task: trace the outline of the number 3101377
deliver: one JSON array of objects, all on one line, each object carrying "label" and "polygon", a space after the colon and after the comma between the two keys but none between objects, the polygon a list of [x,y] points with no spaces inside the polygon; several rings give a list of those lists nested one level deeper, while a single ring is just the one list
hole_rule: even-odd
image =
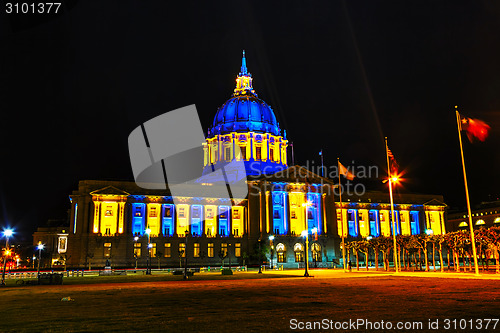
[{"label": "number 3101377", "polygon": [[8,14],[41,14],[58,13],[61,3],[54,3],[50,2],[44,3],[43,2],[37,3],[13,3],[10,2],[6,3],[5,12]]}]

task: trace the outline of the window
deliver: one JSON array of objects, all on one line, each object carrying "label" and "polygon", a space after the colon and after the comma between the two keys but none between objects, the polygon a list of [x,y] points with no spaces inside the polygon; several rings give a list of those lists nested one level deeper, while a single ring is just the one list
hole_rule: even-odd
[{"label": "window", "polygon": [[193,256],[196,257],[200,257],[200,244],[198,243],[194,243],[194,251]]},{"label": "window", "polygon": [[235,243],[235,257],[241,257],[241,244],[239,243]]},{"label": "window", "polygon": [[185,252],[186,246],[185,248],[185,243],[180,243],[179,246],[178,251],[179,257],[180,257],[184,258],[186,255],[186,250]]},{"label": "window", "polygon": [[60,236],[58,240],[58,253],[65,253],[67,250],[67,237],[65,236]]},{"label": "window", "polygon": [[231,149],[230,147],[226,147],[225,150],[225,157],[226,161],[230,161],[231,159]]},{"label": "window", "polygon": [[270,148],[270,160],[273,161],[274,161],[274,149],[272,148]]},{"label": "window", "polygon": [[104,256],[105,258],[109,258],[111,255],[111,243],[104,243]]},{"label": "window", "polygon": [[170,206],[165,206],[164,217],[172,217],[172,207]]},{"label": "window", "polygon": [[246,147],[244,146],[240,146],[241,155],[241,159],[244,160],[246,160]]},{"label": "window", "polygon": [[107,206],[105,212],[105,216],[113,216],[112,206]]},{"label": "window", "polygon": [[311,247],[312,257],[313,261],[321,261],[321,246],[317,243],[312,243]]},{"label": "window", "polygon": [[168,258],[172,257],[171,256],[171,243],[165,243],[165,249],[164,253],[165,252],[164,256]]},{"label": "window", "polygon": [[256,148],[256,153],[255,160],[261,160],[261,148],[262,147],[258,146]]},{"label": "window", "polygon": [[151,207],[149,213],[149,217],[155,217],[157,216],[156,207]]},{"label": "window", "polygon": [[295,261],[296,262],[300,262],[304,261],[303,246],[301,243],[297,243],[294,245]]},{"label": "window", "polygon": [[276,245],[277,257],[277,262],[280,263],[285,263],[286,261],[286,248],[284,244],[283,243],[279,243]]},{"label": "window", "polygon": [[227,243],[221,243],[221,248],[220,250],[222,254],[223,252],[226,257],[228,253],[228,247]]},{"label": "window", "polygon": [[179,210],[179,218],[185,218],[185,209],[184,207],[180,207]]},{"label": "window", "polygon": [[141,257],[141,245],[143,244],[135,242],[134,245],[134,256],[138,258]]},{"label": "window", "polygon": [[136,206],[135,209],[134,216],[137,217],[141,217],[142,215],[141,211],[141,207],[140,206]]},{"label": "window", "polygon": [[214,256],[214,243],[208,243],[208,257],[213,258]]},{"label": "window", "polygon": [[156,243],[150,243],[150,247],[151,245],[150,250],[151,252],[150,253],[151,257],[156,257]]}]

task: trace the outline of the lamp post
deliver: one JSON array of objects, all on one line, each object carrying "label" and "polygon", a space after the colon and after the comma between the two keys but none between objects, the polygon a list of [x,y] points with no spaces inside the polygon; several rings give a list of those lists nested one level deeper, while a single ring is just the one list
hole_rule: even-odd
[{"label": "lamp post", "polygon": [[258,257],[259,265],[259,269],[258,274],[262,274],[262,269],[261,252],[261,241],[260,237],[258,241],[259,247],[259,252]]},{"label": "lamp post", "polygon": [[310,276],[308,272],[308,243],[309,245],[308,236],[308,230],[304,230],[301,235],[305,238],[305,270],[304,277],[308,277]]},{"label": "lamp post", "polygon": [[[314,243],[313,244],[314,251],[313,258],[314,264],[314,268],[317,268],[317,252],[318,248],[317,247],[318,245]],[[317,242],[317,234],[318,230],[317,227],[315,227],[311,230],[314,235],[315,233],[315,239]]]},{"label": "lamp post", "polygon": [[270,261],[270,265],[271,271],[274,267],[273,264],[274,244],[273,246],[274,235],[270,235],[269,237],[270,243]]},{"label": "lamp post", "polygon": [[302,236],[306,237],[305,238],[305,248],[306,246],[305,253],[305,272],[304,276],[309,278],[308,267],[308,248],[309,242],[308,237],[309,231],[308,224],[308,220],[307,207],[311,206],[313,204],[309,201],[308,201],[306,202],[301,205],[305,207],[304,222],[305,220],[305,229],[302,233]]},{"label": "lamp post", "polygon": [[138,235],[137,237],[136,235],[134,238],[134,252],[135,264],[135,268],[134,273],[138,272],[137,271],[137,269],[138,257],[136,251],[136,246],[137,242],[139,239]]},{"label": "lamp post", "polygon": [[189,232],[187,229],[185,232],[185,241],[184,258],[184,272],[183,279],[186,280],[188,279],[187,270],[187,255],[188,237]]},{"label": "lamp post", "polygon": [[146,235],[147,233],[148,241],[148,249],[146,267],[146,275],[151,275],[150,258],[151,260],[151,249],[152,247],[150,241],[150,237],[151,229],[149,228],[148,227],[145,231]]},{"label": "lamp post", "polygon": [[39,253],[38,254],[38,258],[37,273],[37,277],[39,280],[40,272],[40,268],[41,256],[41,252],[44,248],[44,244],[42,244],[41,241],[37,247]]},{"label": "lamp post", "polygon": [[9,229],[5,229],[3,232],[3,234],[6,238],[6,243],[4,255],[4,261],[3,265],[2,278],[1,285],[5,285],[5,275],[6,267],[7,257],[10,253],[9,246],[9,237],[11,237],[13,233],[13,230]]}]

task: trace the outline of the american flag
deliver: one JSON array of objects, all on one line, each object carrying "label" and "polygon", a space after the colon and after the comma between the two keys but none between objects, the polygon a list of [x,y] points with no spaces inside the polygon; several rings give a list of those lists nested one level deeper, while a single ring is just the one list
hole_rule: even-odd
[{"label": "american flag", "polygon": [[387,147],[387,153],[390,161],[389,166],[390,164],[390,170],[392,175],[397,175],[398,173],[399,166],[391,150]]}]

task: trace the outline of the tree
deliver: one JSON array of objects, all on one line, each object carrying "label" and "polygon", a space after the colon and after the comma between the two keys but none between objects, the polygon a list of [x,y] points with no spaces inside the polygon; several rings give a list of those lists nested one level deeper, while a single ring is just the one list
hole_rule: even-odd
[{"label": "tree", "polygon": [[445,244],[446,239],[444,235],[434,235],[434,242],[438,244],[439,248],[438,253],[439,251],[440,261],[440,271],[443,272],[444,272],[443,256],[442,254],[443,248],[442,246],[444,242]]},{"label": "tree", "polygon": [[180,268],[182,268],[182,258],[185,252],[185,250],[181,249],[179,249],[178,252],[179,260],[180,264]]},{"label": "tree", "polygon": [[390,237],[384,237],[382,236],[377,238],[381,241],[379,241],[379,249],[382,254],[383,254],[384,268],[386,271],[389,270],[389,259],[388,259],[391,249],[392,251],[393,245],[393,239]]},{"label": "tree", "polygon": [[163,255],[164,254],[160,251],[157,251],[155,255],[157,259],[158,264],[158,268],[160,271],[161,267],[161,259]]},{"label": "tree", "polygon": [[220,251],[219,249],[218,255],[221,260],[222,264],[221,265],[223,268],[224,264],[224,260],[227,256],[228,254],[226,250],[225,252],[222,248]]},{"label": "tree", "polygon": [[357,241],[357,246],[359,251],[363,252],[364,256],[365,254],[365,259],[366,269],[368,272],[369,268],[368,261],[369,256],[369,252],[370,244],[368,241],[364,240],[359,240],[361,241]]},{"label": "tree", "polygon": [[380,237],[376,237],[378,238],[371,238],[369,241],[369,246],[373,248],[374,253],[375,267],[376,271],[378,271],[379,262],[378,258],[379,260],[380,241]]},{"label": "tree", "polygon": [[428,252],[428,243],[430,240],[430,236],[426,234],[422,234],[424,235],[416,235],[413,239],[413,243],[418,249],[423,251],[425,259],[425,272],[429,271]]}]

